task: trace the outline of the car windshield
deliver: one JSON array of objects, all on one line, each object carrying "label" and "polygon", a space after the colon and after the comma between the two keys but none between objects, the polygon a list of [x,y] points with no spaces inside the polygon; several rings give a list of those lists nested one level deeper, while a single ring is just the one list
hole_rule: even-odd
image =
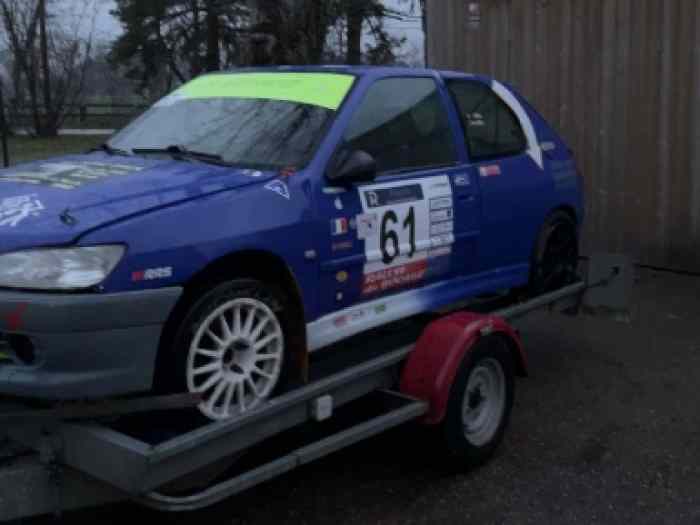
[{"label": "car windshield", "polygon": [[[143,150],[190,151],[219,158],[228,165],[262,169],[301,168],[308,163],[322,137],[325,128],[350,88],[353,78],[346,75],[303,74],[290,75],[268,74],[250,75],[237,74],[202,77],[162,100],[108,141],[108,147],[142,155]],[[329,99],[323,88],[336,86],[327,81],[326,76],[345,77],[343,84],[335,92],[335,98]],[[313,93],[324,93],[316,100]]]}]

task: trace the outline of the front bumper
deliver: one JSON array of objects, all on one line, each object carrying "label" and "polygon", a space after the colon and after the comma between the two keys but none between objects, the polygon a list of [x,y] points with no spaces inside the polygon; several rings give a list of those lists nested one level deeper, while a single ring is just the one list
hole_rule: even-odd
[{"label": "front bumper", "polygon": [[149,390],[152,386],[157,351],[163,326],[182,293],[182,288],[166,288],[154,290],[109,294],[84,294],[78,295],[31,293],[0,291],[0,334],[26,336],[34,346],[36,359],[30,364],[22,364],[17,360],[0,362],[0,394],[45,399],[63,400],[105,397]]}]

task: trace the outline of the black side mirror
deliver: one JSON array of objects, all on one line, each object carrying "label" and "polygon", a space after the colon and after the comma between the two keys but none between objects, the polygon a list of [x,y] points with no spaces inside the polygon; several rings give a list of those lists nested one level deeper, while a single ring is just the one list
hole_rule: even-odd
[{"label": "black side mirror", "polygon": [[377,167],[375,158],[364,150],[353,150],[344,156],[343,160],[338,164],[336,169],[328,172],[327,177],[332,183],[337,183],[342,184],[356,182],[368,182],[373,180],[376,176]]}]

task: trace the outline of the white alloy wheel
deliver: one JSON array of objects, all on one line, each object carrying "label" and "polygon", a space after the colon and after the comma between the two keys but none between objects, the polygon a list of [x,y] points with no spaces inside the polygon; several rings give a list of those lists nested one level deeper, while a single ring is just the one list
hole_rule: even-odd
[{"label": "white alloy wheel", "polygon": [[284,336],[279,319],[265,303],[251,298],[238,298],[229,301],[217,308],[201,322],[191,342],[187,358],[186,376],[188,391],[203,396],[198,409],[210,419],[219,420],[242,414],[254,408],[271,395],[280,378],[284,355]]}]

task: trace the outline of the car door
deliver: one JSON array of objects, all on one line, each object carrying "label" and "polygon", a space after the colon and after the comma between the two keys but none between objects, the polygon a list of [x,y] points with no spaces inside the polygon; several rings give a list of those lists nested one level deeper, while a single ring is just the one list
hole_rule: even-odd
[{"label": "car door", "polygon": [[490,84],[474,79],[448,79],[446,83],[457,107],[463,126],[470,164],[470,173],[479,184],[482,210],[479,255],[480,270],[485,271],[528,263],[535,236],[540,227],[551,190],[551,179],[545,175],[542,153],[529,115],[509,89],[496,82]]},{"label": "car door", "polygon": [[[328,244],[322,252],[320,300],[327,312],[334,312],[353,305],[427,286],[431,283],[469,272],[475,265],[479,208],[474,198],[466,198],[477,192],[476,185],[458,159],[454,135],[447,113],[447,102],[433,77],[392,78],[379,79],[370,86],[354,113],[344,134],[339,151],[340,156],[359,149],[371,154],[377,162],[377,178],[371,182],[340,189],[327,182],[321,197],[322,215],[329,217],[330,235]],[[337,318],[339,325],[356,322],[367,312],[356,308],[346,316]],[[455,203],[455,183],[459,184],[458,194],[464,197],[462,207]]]}]

